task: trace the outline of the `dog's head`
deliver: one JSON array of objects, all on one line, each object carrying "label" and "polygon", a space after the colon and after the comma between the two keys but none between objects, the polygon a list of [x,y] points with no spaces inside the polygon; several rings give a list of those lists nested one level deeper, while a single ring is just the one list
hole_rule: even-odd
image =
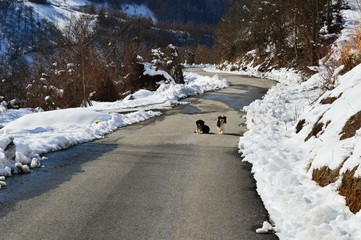
[{"label": "dog's head", "polygon": [[206,123],[202,120],[198,120],[196,121],[196,125],[199,129],[199,127],[203,127],[205,124]]},{"label": "dog's head", "polygon": [[218,117],[218,122],[223,123],[227,123],[226,116],[223,115]]},{"label": "dog's head", "polygon": [[209,128],[205,123],[203,120],[198,120],[197,119],[196,124],[197,127],[195,132],[203,134],[204,133],[209,133],[210,129]]}]

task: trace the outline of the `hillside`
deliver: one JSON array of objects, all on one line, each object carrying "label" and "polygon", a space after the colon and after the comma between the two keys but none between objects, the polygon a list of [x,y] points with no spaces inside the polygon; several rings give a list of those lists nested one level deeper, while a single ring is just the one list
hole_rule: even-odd
[{"label": "hillside", "polygon": [[159,21],[169,22],[181,24],[190,23],[217,24],[224,12],[227,8],[229,4],[229,0],[125,0],[120,3],[143,5],[145,5],[151,9],[154,13],[156,17]]},{"label": "hillside", "polygon": [[[36,1],[15,1],[3,0],[0,9],[0,80],[0,93],[1,99],[10,103],[9,107],[41,107],[47,110],[59,107],[63,108],[79,106],[83,100],[91,96],[94,100],[105,101],[113,101],[121,98],[129,91],[135,91],[137,87],[146,86],[147,82],[141,83],[143,79],[133,84],[133,79],[141,78],[142,70],[139,65],[138,56],[148,62],[152,61],[152,49],[165,48],[171,44],[177,48],[177,60],[173,59],[174,65],[186,61],[193,62],[197,45],[210,46],[214,45],[213,26],[207,25],[211,20],[202,17],[198,20],[188,19],[192,24],[182,25],[182,20],[176,19],[170,24],[159,20],[162,16],[157,14],[144,3],[137,4],[129,2],[94,2],[83,0],[64,1],[60,0]],[[183,15],[188,16],[191,10],[190,4],[181,7],[173,4]],[[160,10],[155,5],[151,5],[156,10]],[[83,93],[80,98],[78,91]],[[86,41],[86,47],[82,46]],[[44,101],[46,96],[48,102]]]}]

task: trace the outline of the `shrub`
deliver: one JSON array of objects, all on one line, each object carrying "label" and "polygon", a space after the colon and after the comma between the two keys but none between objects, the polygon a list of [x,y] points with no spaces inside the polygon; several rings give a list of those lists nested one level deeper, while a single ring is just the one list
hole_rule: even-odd
[{"label": "shrub", "polygon": [[345,43],[341,51],[340,64],[345,66],[343,70],[345,72],[349,71],[350,70],[356,66],[361,63],[361,29],[359,29],[354,36],[354,37],[350,38],[349,42]]}]

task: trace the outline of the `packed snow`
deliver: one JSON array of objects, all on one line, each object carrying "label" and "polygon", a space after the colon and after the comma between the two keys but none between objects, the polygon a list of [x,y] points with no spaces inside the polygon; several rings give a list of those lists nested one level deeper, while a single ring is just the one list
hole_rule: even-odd
[{"label": "packed snow", "polygon": [[[262,100],[257,100],[243,109],[247,112],[246,121],[249,130],[240,139],[239,148],[245,160],[253,164],[252,171],[257,182],[257,189],[270,215],[271,223],[265,222],[261,228],[257,229],[258,233],[275,232],[280,239],[338,239],[361,239],[361,212],[353,214],[346,205],[345,197],[341,196],[337,190],[341,183],[341,179],[325,187],[319,186],[312,178],[313,170],[325,166],[332,170],[341,166],[340,174],[356,168],[355,176],[361,176],[360,158],[361,152],[361,130],[357,131],[355,135],[344,140],[340,140],[342,129],[348,119],[361,110],[359,95],[361,91],[361,64],[340,77],[338,66],[334,69],[333,74],[322,64],[339,59],[340,48],[355,32],[360,23],[361,12],[355,1],[348,1],[351,8],[342,12],[345,24],[340,36],[333,46],[332,52],[328,59],[321,60],[318,72],[306,81],[302,81],[302,77],[295,72],[285,69],[277,70],[267,73],[259,73],[256,67],[249,67],[247,71],[241,73],[274,79],[281,82],[267,92]],[[331,79],[336,80],[335,89],[327,91],[321,89],[326,79]],[[320,132],[306,140],[314,125],[320,122],[324,124]],[[296,125],[302,119],[306,120],[301,131],[296,134]],[[321,101],[331,97],[337,99],[331,104],[326,104]],[[208,67],[210,71],[215,69]]]},{"label": "packed snow", "polygon": [[5,186],[4,178],[12,175],[15,173],[26,173],[30,172],[32,168],[40,167],[43,160],[42,154],[52,151],[68,148],[75,145],[101,138],[105,135],[121,127],[142,121],[161,115],[161,110],[167,109],[179,104],[183,104],[181,99],[203,93],[207,91],[212,91],[228,87],[227,80],[220,80],[217,76],[211,77],[205,77],[192,73],[185,73],[185,84],[166,83],[162,83],[156,91],[140,90],[129,96],[123,100],[108,103],[102,102],[94,102],[92,107],[65,109],[44,112],[31,109],[8,110],[3,107],[1,108],[0,123],[2,127],[0,130],[0,173],[1,177],[0,188]]}]

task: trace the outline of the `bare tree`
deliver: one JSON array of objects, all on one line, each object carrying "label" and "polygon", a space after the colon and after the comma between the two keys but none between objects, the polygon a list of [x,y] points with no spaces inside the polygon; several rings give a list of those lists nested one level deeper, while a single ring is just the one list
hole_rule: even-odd
[{"label": "bare tree", "polygon": [[306,0],[302,1],[292,0],[287,1],[277,0],[272,1],[252,0],[250,1],[232,1],[229,11],[224,15],[216,31],[217,39],[217,44],[221,50],[223,58],[232,60],[243,55],[253,49],[257,50],[258,58],[257,65],[267,59],[268,64],[282,66],[296,67],[302,65],[317,65],[319,60],[322,56],[325,43],[320,35],[320,29],[326,25],[329,32],[337,30],[332,12],[340,8],[339,1],[323,0]]},{"label": "bare tree", "polygon": [[69,23],[65,29],[63,38],[61,38],[62,42],[60,45],[64,48],[64,50],[69,52],[70,58],[75,66],[81,82],[83,98],[81,105],[86,106],[91,105],[89,98],[88,82],[87,81],[92,71],[91,71],[92,61],[95,57],[96,60],[96,51],[92,48],[92,44],[94,44],[97,34],[93,29],[92,23],[92,19],[87,16],[83,15],[79,18],[72,18]]}]

